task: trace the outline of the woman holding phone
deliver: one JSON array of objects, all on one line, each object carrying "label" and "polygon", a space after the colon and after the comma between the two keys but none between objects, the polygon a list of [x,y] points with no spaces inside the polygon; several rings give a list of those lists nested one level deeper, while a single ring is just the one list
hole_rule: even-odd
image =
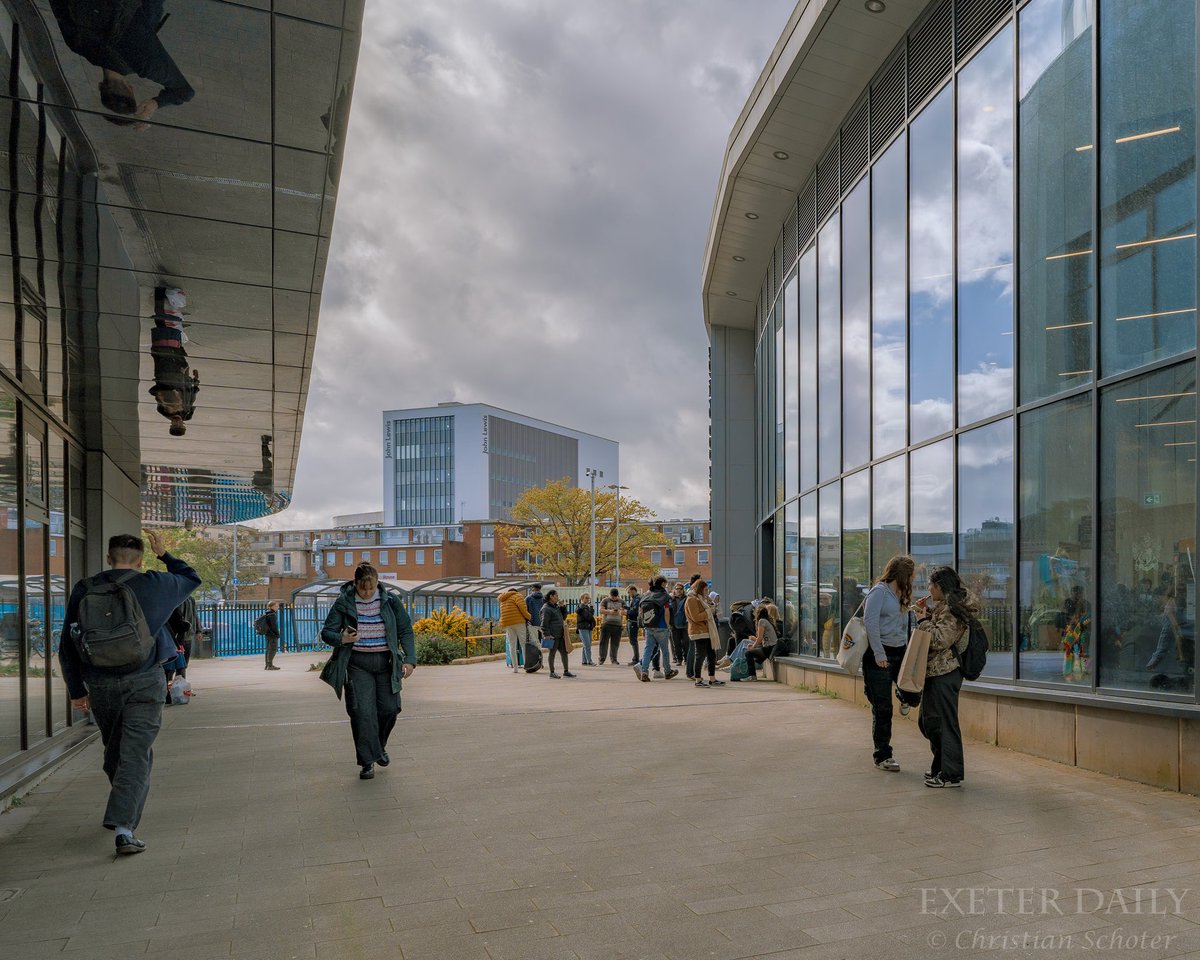
[{"label": "woman holding phone", "polygon": [[339,697],[343,695],[350,722],[361,779],[373,779],[375,763],[385,767],[391,762],[385,747],[401,708],[400,693],[402,681],[410,676],[416,664],[415,648],[410,617],[397,595],[380,587],[378,571],[365,562],[355,569],[354,579],[344,585],[325,621],[321,638],[334,649],[321,674],[321,679],[332,686]]},{"label": "woman holding phone", "polygon": [[926,679],[922,695],[919,728],[931,745],[932,765],[925,779],[926,786],[936,788],[961,787],[964,774],[963,744],[958,716],[959,693],[963,680],[958,657],[968,645],[970,621],[979,617],[979,601],[965,589],[957,572],[951,566],[940,566],[930,573],[930,596],[921,598],[914,606],[920,626],[929,631],[930,639]]}]

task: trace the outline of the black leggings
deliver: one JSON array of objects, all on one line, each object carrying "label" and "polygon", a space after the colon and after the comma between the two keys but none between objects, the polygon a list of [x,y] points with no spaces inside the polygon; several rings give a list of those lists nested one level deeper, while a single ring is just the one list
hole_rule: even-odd
[{"label": "black leggings", "polygon": [[568,656],[566,648],[565,639],[561,637],[555,639],[549,653],[549,669],[552,674],[554,671],[555,654],[557,654],[561,657],[563,670],[564,674],[569,671]]},{"label": "black leggings", "polygon": [[698,680],[702,678],[703,668],[706,660],[709,678],[715,678],[716,668],[716,654],[710,638],[704,637],[693,638],[694,650],[694,664],[695,678]]}]

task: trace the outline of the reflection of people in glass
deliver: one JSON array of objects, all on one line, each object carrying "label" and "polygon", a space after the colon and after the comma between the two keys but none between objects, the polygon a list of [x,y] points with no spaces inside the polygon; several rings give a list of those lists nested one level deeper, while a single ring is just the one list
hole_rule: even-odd
[{"label": "reflection of people in glass", "polygon": [[1068,681],[1082,680],[1086,677],[1088,666],[1087,661],[1091,624],[1090,605],[1086,599],[1081,585],[1075,585],[1065,601],[1060,618],[1064,659],[1062,671],[1064,679]]},{"label": "reflection of people in glass", "polygon": [[[99,87],[101,103],[112,112],[130,117],[138,129],[144,129],[146,120],[160,107],[186,103],[194,97],[194,91],[162,44],[158,36],[169,15],[163,15],[164,0],[49,0],[67,46],[103,71]],[[138,103],[133,85],[126,78],[130,74],[161,84],[162,88],[156,96]]]},{"label": "reflection of people in glass", "polygon": [[188,356],[183,346],[186,339],[183,329],[183,307],[187,303],[182,291],[177,288],[157,288],[155,292],[156,307],[151,342],[151,353],[154,364],[154,385],[148,390],[156,399],[158,412],[172,422],[169,431],[172,436],[182,436],[186,433],[185,421],[192,419],[199,388],[199,374],[190,370]]},{"label": "reflection of people in glass", "polygon": [[1160,630],[1155,650],[1146,665],[1146,670],[1154,669],[1165,658],[1173,640],[1176,655],[1180,663],[1184,662],[1183,638],[1176,612],[1176,592],[1173,585],[1167,584],[1160,596],[1162,601]]},{"label": "reflection of people in glass", "polygon": [[265,434],[260,436],[261,452],[261,469],[253,473],[252,482],[253,487],[268,496],[273,492],[273,459],[270,447],[273,435]]}]

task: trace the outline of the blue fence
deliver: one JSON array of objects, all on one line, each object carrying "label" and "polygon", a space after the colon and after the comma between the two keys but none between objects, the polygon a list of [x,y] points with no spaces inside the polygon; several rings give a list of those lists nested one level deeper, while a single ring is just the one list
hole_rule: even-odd
[{"label": "blue fence", "polygon": [[[266,603],[240,603],[236,604],[198,604],[199,629],[210,639],[212,654],[218,657],[230,656],[261,655],[265,654],[265,638],[255,632],[253,625],[257,618],[267,612]],[[315,626],[307,622],[297,623],[292,607],[282,606],[277,610],[280,632],[280,649],[289,652],[324,651],[327,647],[319,640]]]}]

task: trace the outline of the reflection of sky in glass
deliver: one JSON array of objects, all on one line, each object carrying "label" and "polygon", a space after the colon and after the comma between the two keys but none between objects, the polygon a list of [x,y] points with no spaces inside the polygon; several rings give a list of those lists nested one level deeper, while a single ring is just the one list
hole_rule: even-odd
[{"label": "reflection of sky in glass", "polygon": [[1037,173],[1019,178],[1021,390],[1024,400],[1034,400],[1086,383],[1092,378],[1093,170],[1095,150],[1085,148],[1092,140],[1090,24],[1087,17],[1071,17],[1062,0],[1034,0],[1020,14],[1019,55],[1021,90],[1020,119],[1020,167]]},{"label": "reflection of sky in glass", "polygon": [[1014,174],[1012,93],[1013,83],[1013,31],[1011,25],[1000,32],[959,74],[958,127],[958,224],[959,228],[958,297],[959,329],[959,423],[969,423],[1012,407],[1013,361],[1013,194]]},{"label": "reflection of sky in glass", "polygon": [[797,359],[798,339],[798,281],[794,275],[786,284],[784,296],[784,358],[785,432],[784,452],[785,466],[785,501],[798,494],[799,470],[799,424],[798,415],[799,393]]},{"label": "reflection of sky in glass", "polygon": [[819,270],[818,288],[819,292],[819,453],[818,464],[820,480],[826,480],[841,473],[841,347],[840,230],[839,215],[836,211],[820,233],[818,242]]},{"label": "reflection of sky in glass", "polygon": [[777,460],[775,474],[775,501],[777,505],[783,503],[784,481],[784,409],[785,405],[784,352],[784,332],[782,324],[782,303],[776,309],[775,354],[775,443]]},{"label": "reflection of sky in glass", "polygon": [[874,166],[872,173],[872,303],[873,455],[877,457],[901,448],[905,443],[905,429],[907,421],[906,386],[906,228],[905,206],[906,139],[903,133]]},{"label": "reflection of sky in glass", "polygon": [[816,610],[817,560],[817,493],[812,492],[800,499],[800,573],[801,639],[803,652],[815,652],[817,631]]},{"label": "reflection of sky in glass", "polygon": [[870,283],[871,273],[870,250],[870,187],[865,177],[847,198],[842,209],[843,252],[842,301],[843,450],[842,455],[844,467],[850,469],[866,463],[870,458],[871,425],[870,420]]},{"label": "reflection of sky in glass", "polygon": [[917,581],[924,588],[929,570],[938,565],[953,563],[953,508],[954,500],[953,439],[946,439],[930,446],[913,451],[910,456],[909,490],[911,506],[910,521],[910,551],[917,565]]},{"label": "reflection of sky in glass", "polygon": [[785,585],[784,596],[786,605],[785,610],[785,625],[789,632],[789,651],[795,651],[799,622],[799,505],[798,501],[792,501],[785,508],[786,527],[785,534]]},{"label": "reflection of sky in glass", "polygon": [[816,462],[817,444],[817,281],[816,250],[812,246],[799,262],[799,372],[798,383],[800,406],[800,489],[807,489],[815,485],[817,476]]},{"label": "reflection of sky in glass", "polygon": [[909,253],[911,342],[909,352],[910,380],[910,427],[912,443],[951,429],[953,405],[953,263],[952,248],[953,216],[953,85],[948,85],[914,121],[910,128],[910,188]]}]

